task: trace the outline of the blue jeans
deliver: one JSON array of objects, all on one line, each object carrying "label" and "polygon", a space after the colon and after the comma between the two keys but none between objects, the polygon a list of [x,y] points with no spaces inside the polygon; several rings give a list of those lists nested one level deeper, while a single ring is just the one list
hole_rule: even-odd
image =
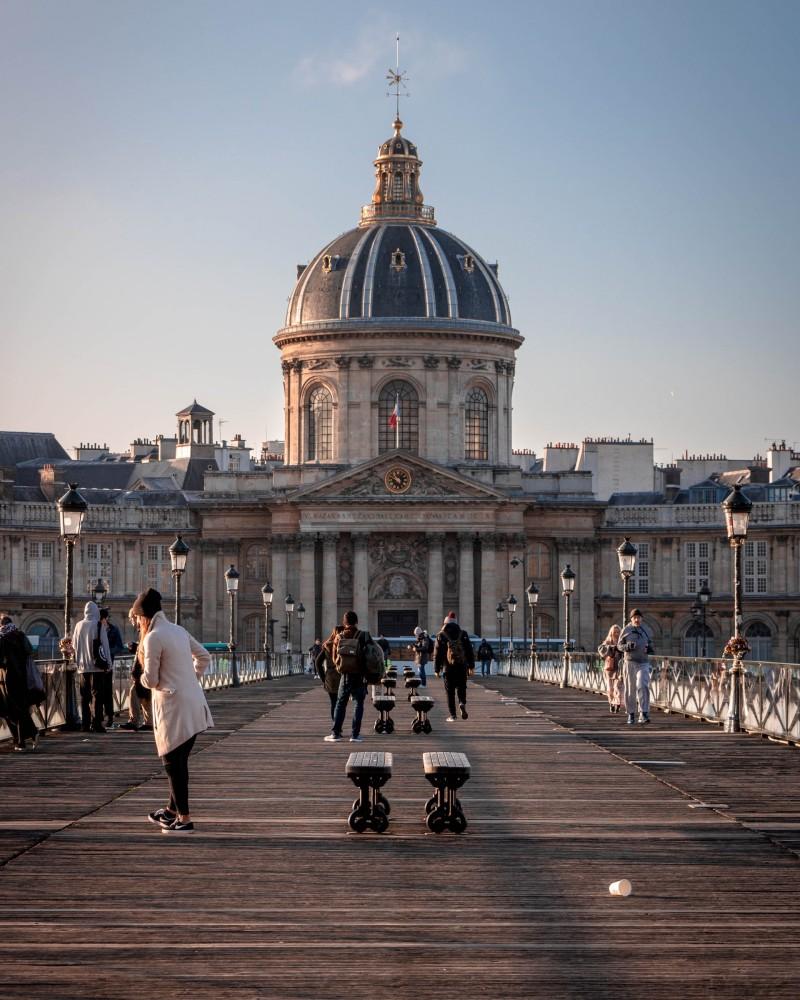
[{"label": "blue jeans", "polygon": [[352,722],[352,737],[359,737],[364,709],[364,702],[367,692],[367,686],[361,674],[344,674],[341,678],[338,693],[338,697],[334,711],[332,731],[334,735],[341,736],[348,702],[352,696],[354,703]]},{"label": "blue jeans", "polygon": [[481,662],[481,670],[482,676],[487,676],[491,674],[491,659],[482,659]]},{"label": "blue jeans", "polygon": [[425,663],[419,663],[419,670],[420,686],[425,687],[426,685],[426,680]]}]

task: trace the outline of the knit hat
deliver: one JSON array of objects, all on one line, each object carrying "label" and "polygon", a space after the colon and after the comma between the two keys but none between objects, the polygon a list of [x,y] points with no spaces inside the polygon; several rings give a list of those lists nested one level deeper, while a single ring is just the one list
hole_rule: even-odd
[{"label": "knit hat", "polygon": [[634,616],[643,617],[641,610],[637,608],[631,610],[629,617],[632,620]]},{"label": "knit hat", "polygon": [[420,636],[422,633],[422,628],[418,626],[414,628],[414,633],[412,633],[416,636]]},{"label": "knit hat", "polygon": [[138,595],[131,609],[130,614],[135,615],[140,615],[151,620],[156,613],[162,610],[161,598],[161,594],[152,587]]},{"label": "knit hat", "polygon": [[457,617],[454,611],[449,611],[443,622],[443,626],[448,624],[451,623],[457,624]]}]

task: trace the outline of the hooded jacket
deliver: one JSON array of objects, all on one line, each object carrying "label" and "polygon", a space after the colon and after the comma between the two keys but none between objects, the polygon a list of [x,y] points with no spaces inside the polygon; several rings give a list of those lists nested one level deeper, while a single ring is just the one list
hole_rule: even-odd
[{"label": "hooded jacket", "polygon": [[[650,636],[643,626],[636,626],[629,624],[623,629],[616,648],[624,654],[625,661],[640,663],[645,663],[649,661],[649,655],[652,651]],[[633,649],[627,649],[629,644],[633,645]]]},{"label": "hooded jacket", "polygon": [[[434,669],[437,674],[444,668],[445,673],[457,671],[464,669],[470,670],[474,669],[474,651],[467,633],[461,629],[458,623],[451,619],[437,635],[434,652]],[[453,667],[447,663],[447,650],[448,640],[454,641],[460,638],[465,656],[465,668]]]},{"label": "hooded jacket", "polygon": [[78,622],[73,631],[72,640],[77,668],[80,673],[91,673],[100,672],[94,663],[94,640],[98,638],[98,627],[101,646],[110,668],[112,662],[107,633],[107,629],[100,627],[100,620],[99,609],[95,601],[90,601],[85,604],[83,620]]}]

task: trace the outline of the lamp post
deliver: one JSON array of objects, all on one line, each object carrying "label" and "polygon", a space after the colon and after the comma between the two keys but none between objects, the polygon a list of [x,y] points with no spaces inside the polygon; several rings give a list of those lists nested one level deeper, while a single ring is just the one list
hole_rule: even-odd
[{"label": "lamp post", "polygon": [[298,645],[300,654],[302,659],[303,653],[303,622],[306,611],[301,601],[297,606],[296,611],[297,617],[299,624],[299,632]]},{"label": "lamp post", "polygon": [[707,638],[706,623],[707,607],[712,596],[712,592],[706,583],[698,590],[697,599],[701,608],[702,638],[702,655],[704,659],[707,655]]},{"label": "lamp post", "polygon": [[531,582],[526,590],[526,594],[530,618],[530,662],[529,681],[533,681],[534,675],[536,644],[535,614],[539,596],[539,592],[534,582]]},{"label": "lamp post", "polygon": [[188,545],[183,540],[179,533],[169,549],[172,573],[175,584],[175,623],[180,625],[181,617],[181,586],[182,576],[185,571],[189,549]]},{"label": "lamp post", "polygon": [[286,616],[287,652],[291,655],[292,651],[291,628],[291,619],[295,606],[294,600],[291,594],[287,594],[284,605]]},{"label": "lamp post", "polygon": [[737,733],[741,731],[740,719],[741,711],[741,690],[743,673],[742,658],[749,648],[742,634],[742,578],[741,569],[742,547],[746,539],[749,519],[753,504],[741,491],[741,484],[735,484],[731,492],[722,503],[726,523],[727,535],[734,557],[734,634],[727,647],[732,654],[733,659],[730,671],[731,680],[728,715],[724,730],[729,733]]},{"label": "lamp post", "polygon": [[517,609],[518,603],[516,597],[510,593],[506,600],[506,604],[509,615],[509,650],[512,656],[514,652],[513,621],[513,617]]},{"label": "lamp post", "polygon": [[498,641],[499,650],[502,655],[503,641],[503,622],[505,615],[505,609],[504,604],[501,602],[497,604],[496,611],[496,616],[498,627],[498,632],[499,634]]},{"label": "lamp post", "polygon": [[576,576],[568,563],[561,574],[562,589],[565,601],[565,625],[564,658],[562,680],[560,685],[563,689],[569,687],[570,645],[570,602],[572,594],[574,590]]},{"label": "lamp post", "polygon": [[[57,502],[60,524],[60,532],[66,546],[66,567],[63,639],[68,640],[71,634],[73,587],[74,546],[80,534],[84,517],[88,508],[87,502],[78,491],[78,484],[71,483],[67,492]],[[65,664],[64,675],[65,697],[64,701],[65,721],[65,729],[75,729],[80,727],[80,719],[78,715],[74,687],[74,671],[70,671]]]},{"label": "lamp post", "polygon": [[103,578],[98,578],[95,584],[88,587],[88,591],[93,600],[97,604],[98,608],[102,606],[104,599],[108,593],[108,589],[105,585]]},{"label": "lamp post", "polygon": [[274,593],[269,580],[261,589],[263,603],[265,608],[264,641],[264,648],[266,671],[266,678],[271,681],[271,654],[270,643],[271,621],[271,611]]},{"label": "lamp post", "polygon": [[631,542],[627,535],[622,544],[618,547],[617,552],[618,557],[620,574],[623,586],[623,612],[622,629],[626,627],[628,619],[628,603],[629,581],[633,575],[635,568],[636,559],[638,550]]},{"label": "lamp post", "polygon": [[228,647],[231,657],[231,667],[232,687],[240,686],[236,653],[235,628],[235,599],[238,589],[240,575],[232,563],[224,575],[230,604],[229,635]]}]

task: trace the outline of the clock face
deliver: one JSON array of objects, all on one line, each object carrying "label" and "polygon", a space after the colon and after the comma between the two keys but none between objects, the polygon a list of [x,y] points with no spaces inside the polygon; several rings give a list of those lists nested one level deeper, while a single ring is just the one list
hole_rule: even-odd
[{"label": "clock face", "polygon": [[412,483],[412,479],[411,472],[403,466],[397,465],[389,468],[384,477],[384,482],[386,487],[391,493],[400,494],[407,492]]}]

